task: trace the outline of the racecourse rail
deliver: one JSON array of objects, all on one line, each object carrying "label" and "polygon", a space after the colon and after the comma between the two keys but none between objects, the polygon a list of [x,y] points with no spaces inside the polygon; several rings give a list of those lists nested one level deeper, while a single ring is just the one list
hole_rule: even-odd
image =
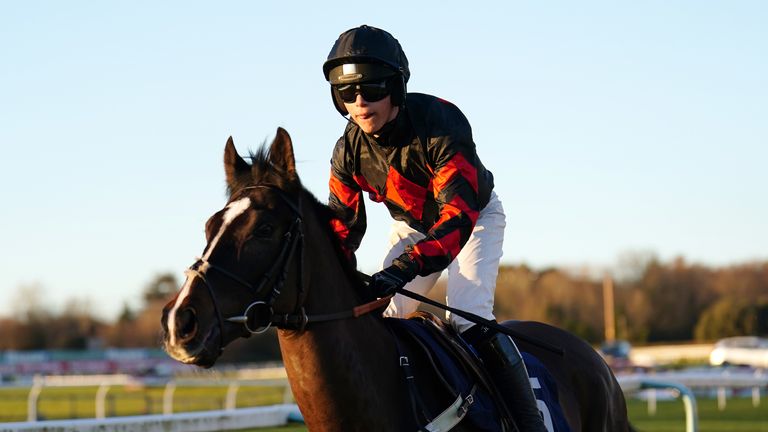
[{"label": "racecourse rail", "polygon": [[[167,379],[161,382],[165,387],[163,398],[163,414],[119,417],[105,417],[104,399],[111,386],[134,384],[138,382],[158,384],[157,380],[140,379],[126,375],[87,376],[58,376],[36,377],[30,389],[28,404],[28,422],[0,423],[0,432],[41,430],[52,431],[120,431],[131,430],[154,431],[214,431],[285,425],[292,416],[301,417],[295,404],[289,403],[292,398],[284,369],[280,368],[243,371],[231,379]],[[626,394],[651,389],[648,397],[649,411],[655,407],[655,389],[670,389],[683,399],[686,411],[686,432],[696,432],[698,423],[695,399],[691,388],[717,388],[718,403],[722,410],[725,406],[726,389],[752,389],[752,401],[755,406],[760,405],[760,390],[768,387],[768,374],[761,371],[754,372],[724,369],[702,370],[623,375],[618,376],[618,380]],[[37,399],[43,387],[84,386],[95,385],[99,387],[95,397],[96,419],[37,421]],[[177,386],[226,386],[228,390],[222,410],[178,413],[172,413],[174,391]],[[252,408],[235,409],[238,387],[249,385],[285,387],[284,404]]]}]

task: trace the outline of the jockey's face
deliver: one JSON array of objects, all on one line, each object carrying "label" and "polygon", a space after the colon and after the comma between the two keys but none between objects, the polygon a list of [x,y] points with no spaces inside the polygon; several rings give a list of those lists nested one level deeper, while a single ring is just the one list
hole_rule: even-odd
[{"label": "jockey's face", "polygon": [[358,93],[354,102],[350,103],[344,103],[345,108],[349,112],[351,120],[355,122],[365,133],[374,135],[387,123],[395,118],[400,108],[392,105],[390,95],[375,102],[368,102]]}]

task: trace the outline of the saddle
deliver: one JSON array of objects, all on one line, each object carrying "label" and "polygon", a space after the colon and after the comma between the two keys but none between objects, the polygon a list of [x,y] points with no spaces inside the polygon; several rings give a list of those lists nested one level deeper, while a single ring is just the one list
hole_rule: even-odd
[{"label": "saddle", "polygon": [[[448,431],[465,417],[478,431],[513,431],[517,429],[505,402],[471,345],[462,339],[454,328],[431,313],[420,311],[410,315],[408,319],[384,318],[395,336],[400,354],[400,361],[408,386],[415,419],[423,418],[427,424],[418,430],[431,432]],[[548,431],[557,432],[571,432],[559,401],[556,381],[543,363],[530,353],[521,352],[541,414]],[[425,407],[418,389],[415,385],[410,356],[414,353],[403,348],[402,341],[408,341],[408,347],[417,350],[426,358],[449,394],[456,398],[456,402],[434,418],[425,412]]]},{"label": "saddle", "polygon": [[471,346],[460,337],[454,328],[430,313],[420,311],[412,314],[407,319],[385,318],[396,338],[403,342],[407,342],[409,348],[419,350],[421,355],[429,360],[432,368],[448,394],[455,398],[455,402],[444,411],[436,415],[428,413],[419,390],[415,384],[411,362],[412,353],[403,348],[403,343],[397,343],[400,354],[400,365],[403,369],[408,386],[415,419],[421,418],[427,423],[421,430],[432,432],[449,430],[465,417],[477,430],[493,432],[514,430],[512,418],[501,396]]}]

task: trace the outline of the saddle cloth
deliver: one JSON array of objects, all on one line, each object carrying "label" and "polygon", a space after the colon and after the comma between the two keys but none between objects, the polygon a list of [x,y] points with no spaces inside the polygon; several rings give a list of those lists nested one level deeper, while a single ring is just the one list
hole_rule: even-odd
[{"label": "saddle cloth", "polygon": [[[439,376],[453,388],[453,397],[459,394],[466,395],[474,390],[473,401],[468,407],[465,420],[481,431],[503,431],[511,429],[508,410],[472,347],[462,339],[452,327],[432,314],[425,312],[416,312],[407,319],[386,318],[391,328],[401,339],[408,338],[418,343],[410,345],[419,346],[432,361],[434,367]],[[542,362],[529,353],[522,353],[529,375],[539,409],[549,432],[570,432],[559,403],[556,383]]]},{"label": "saddle cloth", "polygon": [[543,418],[546,427],[549,432],[570,432],[570,428],[566,421],[559,401],[556,381],[546,367],[538,358],[527,352],[521,352],[536,399],[539,410]]}]

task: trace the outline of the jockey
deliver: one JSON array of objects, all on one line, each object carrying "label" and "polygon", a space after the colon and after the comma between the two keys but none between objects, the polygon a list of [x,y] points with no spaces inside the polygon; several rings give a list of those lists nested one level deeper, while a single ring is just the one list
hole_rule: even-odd
[{"label": "jockey", "polygon": [[[362,195],[365,191],[373,202],[384,202],[394,220],[390,235],[390,248],[381,271],[373,274],[370,286],[379,297],[388,296],[403,288],[423,295],[433,287],[442,271],[448,268],[447,303],[490,320],[494,319],[492,309],[505,225],[505,215],[500,201],[493,190],[493,174],[482,165],[476,151],[469,122],[454,104],[430,95],[405,92],[410,75],[408,61],[398,41],[386,31],[364,25],[342,33],[332,48],[323,69],[335,107],[349,122],[334,148],[331,163],[329,206],[339,215],[332,224],[346,251],[352,254],[359,246],[366,229],[366,213]],[[448,314],[450,321],[477,350],[501,391],[517,423],[523,431],[545,431],[520,353],[510,337],[484,326],[476,325],[454,314]],[[396,294],[385,312],[387,316],[404,317],[417,309],[418,301]]]}]

